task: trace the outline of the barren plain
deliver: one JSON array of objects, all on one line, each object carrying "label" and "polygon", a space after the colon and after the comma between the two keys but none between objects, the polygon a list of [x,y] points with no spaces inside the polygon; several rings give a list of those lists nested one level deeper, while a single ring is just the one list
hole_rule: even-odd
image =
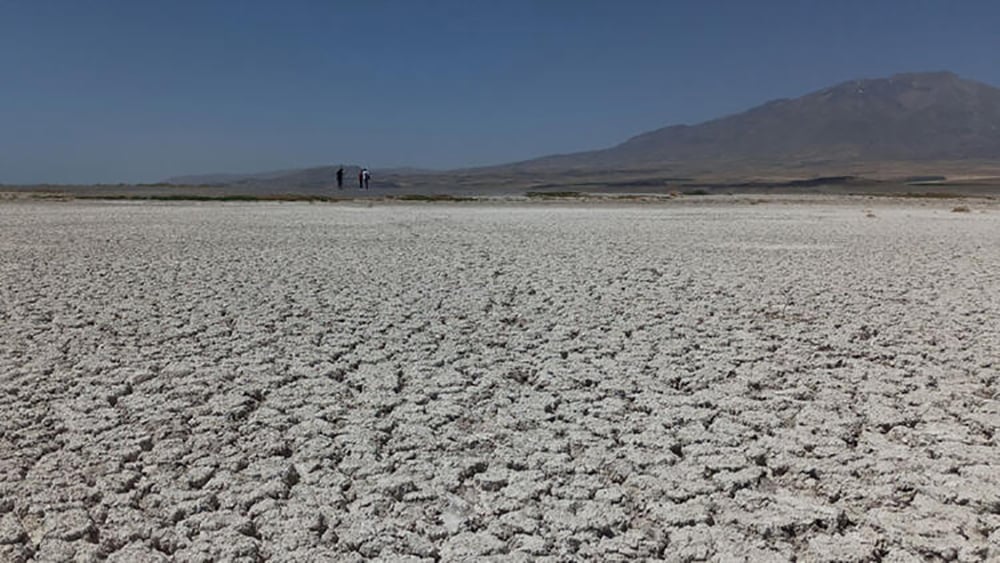
[{"label": "barren plain", "polygon": [[936,201],[838,198],[810,201],[733,202],[724,197],[643,205],[542,203],[366,204],[7,202],[0,213],[0,561],[544,561],[607,560],[823,561],[1000,560],[1000,209],[993,203]]}]

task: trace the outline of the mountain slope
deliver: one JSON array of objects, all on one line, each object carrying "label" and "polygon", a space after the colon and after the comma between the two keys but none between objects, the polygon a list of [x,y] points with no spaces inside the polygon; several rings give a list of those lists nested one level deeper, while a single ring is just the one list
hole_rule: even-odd
[{"label": "mountain slope", "polygon": [[[536,181],[542,176],[591,175],[595,173],[626,175],[648,170],[686,176],[734,171],[740,175],[755,175],[753,171],[793,165],[801,176],[821,168],[825,174],[845,174],[852,164],[889,162],[906,163],[981,161],[1000,160],[1000,89],[946,72],[900,74],[887,78],[849,81],[794,99],[774,100],[744,112],[695,125],[675,125],[644,133],[608,149],[544,157],[526,161],[481,168],[440,172],[415,169],[375,170],[380,188],[490,181],[498,183],[517,178]],[[325,189],[334,183],[335,166],[246,174],[229,174],[175,177],[167,181],[176,184],[207,184],[259,187]],[[359,168],[346,165],[346,181],[350,186]]]},{"label": "mountain slope", "polygon": [[850,81],[791,100],[775,100],[741,113],[692,126],[676,125],[644,133],[610,149],[547,157],[514,165],[518,167],[620,167],[650,166],[681,161],[817,159],[828,160],[898,160],[1000,158],[1000,89],[984,84],[962,79],[951,72],[900,74],[887,78]]}]

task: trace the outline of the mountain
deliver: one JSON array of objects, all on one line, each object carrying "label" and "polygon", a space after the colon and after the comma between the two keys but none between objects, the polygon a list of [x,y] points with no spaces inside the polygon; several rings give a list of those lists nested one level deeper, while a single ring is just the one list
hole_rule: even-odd
[{"label": "mountain", "polygon": [[[1000,161],[1000,89],[946,72],[897,74],[888,78],[852,80],[796,98],[774,100],[741,113],[693,125],[675,125],[640,134],[608,149],[544,157],[531,160],[481,168],[438,172],[405,168],[372,171],[379,187],[417,190],[435,186],[534,185],[560,184],[575,178],[597,184],[618,181],[634,185],[640,173],[657,173],[651,181],[661,186],[671,175],[675,179],[719,175],[735,177],[782,176],[810,177],[820,171],[827,175],[864,173],[891,161],[902,176],[928,168],[937,172],[948,163]],[[167,183],[192,185],[205,184],[281,189],[296,188],[323,190],[333,184],[336,167],[325,166],[250,174],[216,174],[170,178]],[[357,166],[344,166],[348,185],[357,176]]]},{"label": "mountain", "polygon": [[609,149],[546,157],[510,165],[521,169],[620,168],[653,167],[676,162],[745,160],[766,161],[827,161],[890,160],[898,161],[986,159],[1000,158],[1000,89],[981,83],[963,79],[949,72],[899,74],[888,78],[853,80],[797,98],[775,100],[741,113],[695,125],[675,125],[641,134]]}]

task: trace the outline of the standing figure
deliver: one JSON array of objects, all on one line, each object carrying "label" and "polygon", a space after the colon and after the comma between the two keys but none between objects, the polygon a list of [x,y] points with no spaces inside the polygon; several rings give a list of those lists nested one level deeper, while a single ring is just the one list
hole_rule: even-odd
[{"label": "standing figure", "polygon": [[364,187],[367,191],[369,188],[369,184],[371,175],[368,169],[364,168],[362,172],[363,178]]},{"label": "standing figure", "polygon": [[337,185],[338,189],[342,189],[343,187],[344,170],[342,166],[337,170],[336,175]]},{"label": "standing figure", "polygon": [[359,183],[359,189],[363,189],[364,187],[364,170],[362,169],[360,170],[359,171],[358,177]]}]

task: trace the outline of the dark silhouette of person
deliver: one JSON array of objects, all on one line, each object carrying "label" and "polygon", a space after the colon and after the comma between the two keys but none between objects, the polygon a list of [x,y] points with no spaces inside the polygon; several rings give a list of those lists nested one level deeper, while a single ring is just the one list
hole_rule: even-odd
[{"label": "dark silhouette of person", "polygon": [[342,189],[343,187],[344,170],[342,166],[337,170],[336,175],[337,185],[338,189]]},{"label": "dark silhouette of person", "polygon": [[363,189],[364,187],[364,170],[362,169],[360,170],[359,171],[358,177],[359,183],[359,189]]},{"label": "dark silhouette of person", "polygon": [[367,191],[369,188],[369,184],[371,175],[368,169],[364,168],[362,172],[364,187]]}]

